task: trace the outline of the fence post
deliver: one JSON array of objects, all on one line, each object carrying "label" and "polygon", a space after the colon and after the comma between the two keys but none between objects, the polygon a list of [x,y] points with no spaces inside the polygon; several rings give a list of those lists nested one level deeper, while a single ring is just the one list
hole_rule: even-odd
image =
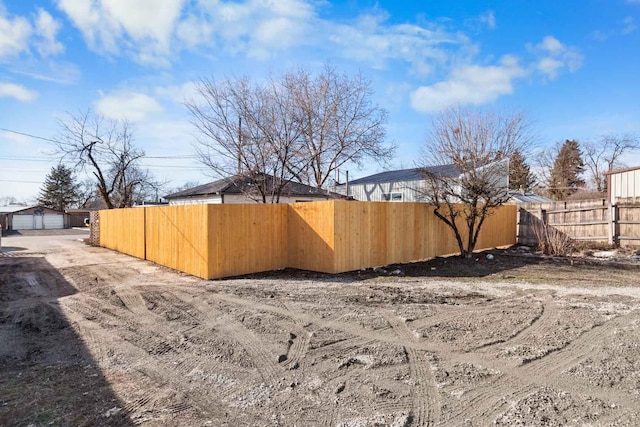
[{"label": "fence post", "polygon": [[618,205],[609,203],[609,244],[617,246],[619,245],[619,240],[618,211]]},{"label": "fence post", "polygon": [[90,244],[93,246],[100,246],[100,223],[99,219],[100,215],[100,211],[90,211]]}]

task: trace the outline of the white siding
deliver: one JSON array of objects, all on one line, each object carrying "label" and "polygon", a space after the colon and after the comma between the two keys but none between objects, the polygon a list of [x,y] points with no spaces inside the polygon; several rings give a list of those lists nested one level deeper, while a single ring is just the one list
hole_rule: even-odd
[{"label": "white siding", "polygon": [[[203,197],[199,198],[195,197],[194,198],[174,199],[169,200],[170,205],[201,204],[221,204],[223,201],[221,197],[216,195],[217,196]],[[257,201],[243,195],[224,195],[224,203],[227,204],[237,204],[258,203],[262,202]],[[310,202],[315,201],[328,200],[326,198],[302,196],[298,197],[286,197],[284,196],[280,198],[280,203]]]},{"label": "white siding", "polygon": [[44,214],[44,229],[64,229],[64,216],[61,214]]},{"label": "white siding", "polygon": [[640,169],[638,169],[610,174],[611,180],[610,185],[611,203],[613,204],[617,203],[618,199],[631,198],[640,198]]},{"label": "white siding", "polygon": [[402,202],[415,202],[424,201],[424,190],[427,184],[422,180],[416,180],[414,181],[406,181],[385,183],[367,184],[350,184],[348,190],[350,196],[359,201],[386,201],[384,195],[389,194],[398,193],[402,194]]},{"label": "white siding", "polygon": [[29,230],[34,229],[34,215],[13,215],[12,224],[12,229],[17,230]]},{"label": "white siding", "polygon": [[193,197],[178,199],[173,199],[169,200],[169,205],[176,205],[199,204],[221,204],[223,199],[218,195],[211,195],[213,196],[201,197]]}]

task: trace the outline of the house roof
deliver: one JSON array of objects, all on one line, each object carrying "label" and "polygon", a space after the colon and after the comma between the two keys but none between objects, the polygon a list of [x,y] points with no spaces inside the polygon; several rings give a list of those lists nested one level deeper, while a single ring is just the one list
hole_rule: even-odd
[{"label": "house roof", "polygon": [[7,213],[12,213],[31,208],[36,206],[13,205],[9,205],[11,206],[0,206],[0,213],[6,214]]},{"label": "house roof", "polygon": [[634,166],[636,167],[631,167],[623,169],[621,169],[605,172],[605,175],[610,175],[622,173],[629,172],[637,170],[640,170],[640,166]]},{"label": "house roof", "polygon": [[[182,198],[213,195],[228,194],[244,194],[246,189],[254,185],[252,178],[242,175],[237,175],[222,179],[164,196],[167,199]],[[345,197],[336,193],[329,193],[325,190],[295,182],[287,182],[284,186],[283,190],[281,194],[285,196],[307,196],[339,198]],[[264,175],[269,179],[274,179],[269,175]]]},{"label": "house roof", "polygon": [[538,195],[534,193],[527,192],[523,193],[516,191],[509,191],[509,196],[519,202],[524,203],[548,203],[554,201],[550,199],[543,196]]},{"label": "house roof", "polygon": [[425,179],[425,171],[431,172],[437,176],[456,176],[460,175],[460,170],[454,165],[443,165],[439,166],[430,166],[423,168],[402,169],[402,170],[387,171],[360,178],[349,182],[349,185],[368,184],[373,184],[390,182],[411,181],[421,180]]},{"label": "house roof", "polygon": [[33,205],[31,206],[6,206],[0,207],[0,213],[6,214],[11,213],[16,213],[24,211],[31,209],[35,209],[40,208],[44,210],[61,213],[65,213],[64,212],[56,210],[56,209],[49,208],[39,205]]}]

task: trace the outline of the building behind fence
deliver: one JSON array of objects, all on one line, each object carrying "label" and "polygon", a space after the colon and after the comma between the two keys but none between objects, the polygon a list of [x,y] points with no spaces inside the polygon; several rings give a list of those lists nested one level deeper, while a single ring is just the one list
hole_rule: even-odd
[{"label": "building behind fence", "polygon": [[605,198],[595,200],[563,201],[548,203],[529,203],[520,205],[518,215],[518,244],[535,245],[536,241],[535,227],[539,227],[544,224],[557,230],[576,241],[585,241],[603,244],[626,246],[640,246],[640,203],[636,200],[620,200],[615,204],[610,204]]},{"label": "building behind fence", "polygon": [[[328,201],[324,202],[285,204],[193,205],[104,210],[99,213],[99,241],[102,246],[207,279],[218,278],[281,269],[288,267],[321,272],[336,273],[372,267],[423,260],[459,252],[453,233],[447,226],[435,217],[432,206],[422,203],[402,203]],[[516,206],[503,206],[485,221],[476,249],[482,249],[511,245],[516,242]]]}]

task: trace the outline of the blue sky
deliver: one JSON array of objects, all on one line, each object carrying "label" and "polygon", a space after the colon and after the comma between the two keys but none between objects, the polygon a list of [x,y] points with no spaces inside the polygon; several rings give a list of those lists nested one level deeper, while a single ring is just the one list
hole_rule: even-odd
[{"label": "blue sky", "polygon": [[[249,76],[257,80],[271,73],[283,73],[301,65],[312,72],[327,62],[348,73],[360,72],[372,82],[375,101],[389,111],[388,140],[399,147],[392,167],[414,167],[433,114],[451,104],[526,111],[539,134],[541,149],[563,139],[589,140],[610,133],[640,133],[640,0],[429,1],[179,0],[0,0],[0,129],[0,173],[0,197],[12,196],[22,201],[32,201],[56,160],[47,141],[10,132],[14,131],[46,138],[55,138],[59,131],[57,121],[67,113],[92,108],[110,118],[126,117],[135,124],[136,142],[150,157],[144,162],[156,177],[178,187],[188,181],[207,182],[211,180],[193,159],[194,130],[182,101],[193,95],[193,81],[203,77]],[[380,170],[375,164],[363,170],[352,169],[349,176],[358,177]],[[628,165],[640,164],[640,155],[627,157]]]}]

